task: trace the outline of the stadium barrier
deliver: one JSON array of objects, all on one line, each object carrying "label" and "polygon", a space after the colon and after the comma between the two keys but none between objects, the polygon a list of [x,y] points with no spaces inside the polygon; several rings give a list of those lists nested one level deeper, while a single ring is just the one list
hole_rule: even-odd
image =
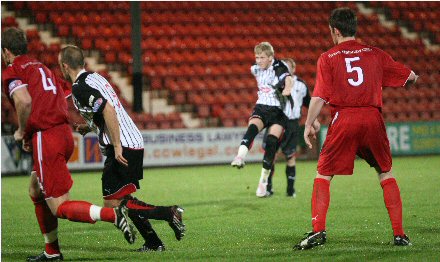
[{"label": "stadium barrier", "polygon": [[[145,151],[143,163],[144,167],[176,166],[185,165],[218,164],[229,164],[235,155],[237,151],[246,128],[213,128],[160,130],[142,131],[144,142]],[[440,154],[440,122],[410,122],[406,123],[387,123],[387,131],[393,155],[409,155]],[[73,154],[68,164],[71,171],[88,170],[102,170],[104,158],[99,148],[97,135],[89,134],[84,137],[74,132],[74,139],[75,145]],[[31,165],[31,155],[23,152],[11,136],[2,136],[1,175],[30,173]],[[245,162],[261,162],[263,154],[262,143],[263,131],[255,139],[253,146],[248,155]],[[320,140],[321,148],[327,132],[327,126],[323,126],[320,133]],[[302,136],[300,136],[299,146],[303,144]]]},{"label": "stadium barrier", "polygon": [[[236,154],[242,138],[246,130],[245,126],[238,128],[216,128],[159,130],[142,131],[145,151],[143,163],[144,167],[167,166],[211,164],[229,164]],[[93,134],[89,134],[84,137],[77,133],[74,133],[74,151],[68,164],[71,171],[84,170],[102,169],[104,159],[99,148],[98,137]],[[11,136],[4,136],[2,139],[2,174],[13,173],[27,173],[30,169],[30,155],[22,152]],[[248,155],[247,162],[256,162],[262,160],[263,152],[262,147],[261,149],[263,133],[260,133],[255,140],[253,146]]]}]

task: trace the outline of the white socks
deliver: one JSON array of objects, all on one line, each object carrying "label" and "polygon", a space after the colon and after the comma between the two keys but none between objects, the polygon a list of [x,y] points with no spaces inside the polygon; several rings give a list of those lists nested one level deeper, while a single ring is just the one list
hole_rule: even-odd
[{"label": "white socks", "polygon": [[260,180],[260,184],[261,183],[267,184],[268,182],[268,178],[270,174],[270,172],[272,170],[268,169],[270,170],[263,168],[262,168]]},{"label": "white socks", "polygon": [[91,219],[95,221],[100,221],[101,219],[101,215],[100,217],[101,210],[102,208],[98,206],[95,205],[91,205],[90,210],[90,215]]},{"label": "white socks", "polygon": [[245,158],[249,150],[245,145],[240,145],[240,147],[239,147],[237,156],[243,159]]}]

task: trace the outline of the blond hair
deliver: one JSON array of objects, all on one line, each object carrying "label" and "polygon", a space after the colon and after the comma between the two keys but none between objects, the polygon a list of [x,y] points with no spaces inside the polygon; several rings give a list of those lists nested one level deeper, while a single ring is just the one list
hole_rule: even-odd
[{"label": "blond hair", "polygon": [[287,58],[282,60],[285,61],[283,62],[290,63],[292,66],[291,70],[294,70],[296,68],[296,64],[293,58]]},{"label": "blond hair", "polygon": [[272,46],[269,42],[262,42],[255,46],[254,50],[255,54],[260,54],[264,52],[267,56],[274,56],[274,50]]}]

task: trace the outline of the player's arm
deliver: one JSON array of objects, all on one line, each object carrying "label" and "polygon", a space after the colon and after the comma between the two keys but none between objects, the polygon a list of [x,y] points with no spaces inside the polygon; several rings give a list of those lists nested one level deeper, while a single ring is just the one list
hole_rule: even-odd
[{"label": "player's arm", "polygon": [[315,129],[315,127],[319,127],[320,129],[320,125],[319,122],[315,123],[316,120],[317,122],[317,117],[319,114],[325,102],[325,101],[318,97],[312,97],[310,101],[307,117],[305,124],[304,139],[307,145],[311,150],[312,146],[312,145],[310,141],[310,137],[312,137],[316,140],[316,133],[319,131]]},{"label": "player's arm", "polygon": [[320,127],[319,122],[315,122],[325,102],[329,104],[331,91],[333,87],[331,84],[332,82],[332,72],[329,64],[325,56],[321,55],[318,60],[317,65],[317,73],[315,87],[309,106],[308,111],[307,118],[305,123],[304,138],[306,143],[311,150],[312,146],[310,141],[310,137],[316,138],[316,134]]},{"label": "player's arm", "polygon": [[383,66],[382,87],[405,87],[407,88],[416,83],[418,76],[410,69],[406,66],[400,63],[395,61],[390,55],[383,51],[379,49],[379,53],[381,56]]},{"label": "player's arm", "polygon": [[[302,105],[308,109],[310,105],[311,97],[307,86],[305,84],[304,86],[306,90],[305,95],[303,98]],[[312,125],[316,133],[319,132],[321,125],[317,118],[316,118]]]},{"label": "player's arm", "polygon": [[282,92],[283,97],[284,96],[288,96],[292,94],[291,93],[293,86],[293,80],[291,76],[289,75],[285,77],[285,86]]},{"label": "player's arm", "polygon": [[122,152],[122,148],[120,140],[120,134],[119,123],[117,117],[116,112],[114,108],[110,103],[106,103],[102,112],[103,114],[104,120],[106,124],[110,138],[114,147],[115,155],[115,159],[120,163],[126,166],[128,166],[128,161],[123,157]]},{"label": "player's arm", "polygon": [[408,88],[416,83],[419,77],[420,76],[416,75],[414,71],[411,71],[411,72],[408,78],[406,83],[405,84],[405,88]]},{"label": "player's arm", "polygon": [[24,136],[26,125],[31,112],[32,103],[32,99],[26,87],[22,87],[24,88],[19,88],[14,91],[11,95],[14,102],[17,114],[18,122],[18,128],[14,134],[14,139],[17,141],[22,141]]}]

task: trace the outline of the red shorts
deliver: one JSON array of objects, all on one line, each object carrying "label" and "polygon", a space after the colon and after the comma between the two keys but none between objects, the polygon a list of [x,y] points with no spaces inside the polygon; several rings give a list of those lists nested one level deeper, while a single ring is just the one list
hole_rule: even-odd
[{"label": "red shorts", "polygon": [[392,162],[390,147],[383,118],[378,109],[374,108],[346,108],[338,110],[332,119],[318,162],[318,173],[322,175],[349,175],[353,174],[355,156],[357,155],[367,161],[369,165],[378,169],[383,173],[391,170]]},{"label": "red shorts", "polygon": [[37,173],[39,185],[44,195],[45,199],[59,197],[69,192],[70,189],[73,183],[70,173],[67,167],[67,163],[73,151],[74,145],[71,127],[66,124],[63,124],[46,130],[34,133],[32,139],[33,151],[34,169]]}]

